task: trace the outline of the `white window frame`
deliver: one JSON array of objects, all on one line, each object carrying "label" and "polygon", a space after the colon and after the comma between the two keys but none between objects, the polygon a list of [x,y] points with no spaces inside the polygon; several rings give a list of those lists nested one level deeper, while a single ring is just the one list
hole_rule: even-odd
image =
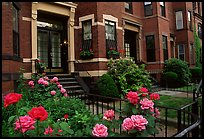
[{"label": "white window frame", "polygon": [[[183,21],[183,11],[176,11],[175,15],[176,13],[176,28],[177,30],[182,29],[184,28]],[[179,20],[179,13],[181,17],[180,18]],[[181,25],[178,24],[181,23]]]},{"label": "white window frame", "polygon": [[[185,48],[184,44],[179,44],[177,45],[178,49],[178,59],[185,61]],[[183,46],[183,52],[184,53],[180,53],[179,49],[181,48],[178,46]],[[180,56],[182,54],[184,55],[184,59],[181,59]]]}]

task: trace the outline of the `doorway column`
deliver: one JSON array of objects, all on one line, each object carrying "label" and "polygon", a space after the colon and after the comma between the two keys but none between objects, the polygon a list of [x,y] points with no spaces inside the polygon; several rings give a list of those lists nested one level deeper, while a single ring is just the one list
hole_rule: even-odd
[{"label": "doorway column", "polygon": [[31,24],[32,28],[31,30],[32,34],[32,59],[31,57],[32,63],[32,73],[35,73],[36,69],[35,68],[35,61],[33,60],[37,59],[37,16],[38,2],[32,2],[32,20]]},{"label": "doorway column", "polygon": [[68,31],[68,35],[69,39],[68,37],[69,42],[68,53],[68,71],[69,73],[73,73],[75,71],[74,68],[75,57],[74,42],[74,22],[75,8],[71,8],[69,21],[68,22],[69,27]]}]

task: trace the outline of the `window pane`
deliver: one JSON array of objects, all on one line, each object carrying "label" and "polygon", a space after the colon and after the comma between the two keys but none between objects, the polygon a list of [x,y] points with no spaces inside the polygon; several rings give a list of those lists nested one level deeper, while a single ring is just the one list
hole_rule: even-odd
[{"label": "window pane", "polygon": [[176,11],[176,28],[178,29],[182,29],[183,27],[183,18],[182,11],[178,11],[177,13]]},{"label": "window pane", "polygon": [[156,58],[155,57],[155,45],[154,36],[152,35],[148,36],[146,36],[146,50],[147,62],[154,62]]},{"label": "window pane", "polygon": [[152,5],[148,5],[144,7],[145,12],[145,16],[151,16],[153,13],[152,9]]},{"label": "window pane", "polygon": [[180,44],[182,45],[178,45],[178,49],[179,57],[178,55],[179,59],[184,60],[185,59],[184,55],[185,57],[184,53],[185,55],[184,46],[185,45]]},{"label": "window pane", "polygon": [[92,29],[91,31],[92,26],[92,22],[93,21],[90,20],[82,22],[83,30],[83,42],[82,45],[83,43],[82,49],[84,49],[82,50],[89,49],[92,47],[92,42],[91,44],[92,40]]},{"label": "window pane", "polygon": [[162,39],[163,53],[164,61],[168,59],[168,53],[167,40],[167,36],[163,36],[162,34]]}]

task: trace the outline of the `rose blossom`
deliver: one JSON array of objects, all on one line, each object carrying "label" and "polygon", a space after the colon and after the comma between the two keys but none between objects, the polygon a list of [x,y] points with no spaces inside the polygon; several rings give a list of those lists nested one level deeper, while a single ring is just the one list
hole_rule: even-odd
[{"label": "rose blossom", "polygon": [[151,93],[153,94],[150,94],[150,100],[159,100],[160,98],[159,94],[155,93]]},{"label": "rose blossom", "polygon": [[55,92],[54,90],[49,93],[54,96],[56,94],[56,90]]},{"label": "rose blossom", "polygon": [[43,84],[46,86],[50,85],[49,84],[49,82],[47,81],[43,81]]},{"label": "rose blossom", "polygon": [[92,134],[97,137],[107,137],[108,135],[108,131],[107,133],[108,128],[102,124],[96,124],[92,131]]},{"label": "rose blossom", "polygon": [[60,83],[58,82],[55,83],[58,85],[60,85]]},{"label": "rose blossom", "polygon": [[113,110],[112,109],[110,110],[105,111],[103,118],[104,119],[108,120],[109,121],[113,120],[114,116],[115,115]]},{"label": "rose blossom", "polygon": [[4,106],[5,108],[11,104],[17,103],[22,97],[22,94],[14,93],[16,92],[12,92],[10,93],[5,96],[4,97]]},{"label": "rose blossom", "polygon": [[144,87],[140,87],[142,88],[138,89],[142,92],[147,93],[148,91],[148,89]]},{"label": "rose blossom", "polygon": [[48,112],[41,106],[37,107],[32,108],[29,112],[28,110],[28,115],[33,118],[36,119],[40,119],[38,120],[42,121],[46,120],[48,116]]},{"label": "rose blossom", "polygon": [[51,79],[51,82],[58,82],[58,78],[57,77],[53,77],[53,79]]},{"label": "rose blossom", "polygon": [[126,118],[123,120],[122,127],[125,131],[128,130],[128,131],[133,129],[134,128],[133,123],[133,122],[130,118]]},{"label": "rose blossom", "polygon": [[45,75],[44,80],[48,80],[50,79],[46,76]]},{"label": "rose blossom", "polygon": [[130,102],[131,103],[135,105],[136,104],[137,104],[139,98],[137,92],[134,92],[130,91],[129,93],[128,91],[127,98]]},{"label": "rose blossom", "polygon": [[144,98],[144,99],[140,101],[141,107],[141,109],[144,109],[142,110],[146,109],[153,108],[154,104],[155,103],[151,100],[146,99],[148,98]]},{"label": "rose blossom", "polygon": [[[34,119],[27,115],[24,116],[20,116],[19,119],[16,120],[15,125],[15,130],[18,130],[23,133],[27,131],[28,130],[32,130],[36,128],[33,126],[36,121]],[[20,118],[20,123],[19,121]]]},{"label": "rose blossom", "polygon": [[148,121],[141,115],[132,115],[131,118],[132,121],[135,129],[141,131],[141,130],[145,130],[147,128],[145,127],[148,123]]},{"label": "rose blossom", "polygon": [[62,94],[63,92],[63,95],[66,91],[66,89],[62,88],[60,90]]},{"label": "rose blossom", "polygon": [[32,80],[28,82],[29,87],[30,86],[34,86],[34,80],[33,82]]},{"label": "rose blossom", "polygon": [[56,86],[60,89],[62,88],[62,85],[61,86],[60,84]]},{"label": "rose blossom", "polygon": [[54,133],[54,131],[49,125],[47,129],[46,127],[44,134],[47,135],[45,134],[50,134],[51,135],[53,131]]},{"label": "rose blossom", "polygon": [[64,117],[66,119],[68,119],[68,114],[65,114]]},{"label": "rose blossom", "polygon": [[156,107],[154,112],[154,108],[150,108],[150,111],[155,113],[151,115],[157,118],[160,116],[160,113],[158,109]]},{"label": "rose blossom", "polygon": [[65,92],[63,96],[65,97],[68,97],[68,94],[66,93]]},{"label": "rose blossom", "polygon": [[44,83],[44,79],[42,78],[41,77],[38,81],[38,84],[43,84]]}]

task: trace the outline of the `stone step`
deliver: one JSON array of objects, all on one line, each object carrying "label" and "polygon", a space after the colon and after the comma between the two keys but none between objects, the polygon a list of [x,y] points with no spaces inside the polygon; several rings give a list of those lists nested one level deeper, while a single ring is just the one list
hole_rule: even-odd
[{"label": "stone step", "polygon": [[82,87],[78,85],[72,86],[74,85],[70,86],[64,86],[63,88],[67,90],[72,89],[70,90],[75,90],[79,88],[83,88]]},{"label": "stone step", "polygon": [[63,85],[69,85],[78,84],[78,82],[76,81],[60,81],[60,84]]},{"label": "stone step", "polygon": [[74,78],[69,77],[71,78],[58,78],[59,83],[61,81],[76,81],[76,79]]}]

